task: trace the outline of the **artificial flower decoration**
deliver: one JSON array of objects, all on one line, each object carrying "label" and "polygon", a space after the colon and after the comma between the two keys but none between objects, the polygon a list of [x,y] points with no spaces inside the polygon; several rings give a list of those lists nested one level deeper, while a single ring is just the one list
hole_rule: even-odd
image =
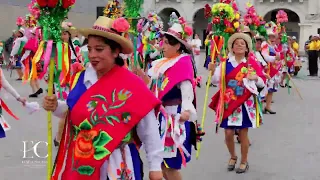
[{"label": "artificial flower decoration", "polygon": [[24,23],[24,18],[20,16],[18,18],[17,16],[16,25],[19,27],[23,26],[25,22]]},{"label": "artificial flower decoration", "polygon": [[244,16],[244,25],[248,26],[251,29],[249,30],[255,31],[261,23],[260,18],[257,13],[255,8],[252,4],[248,3],[247,4],[247,9],[246,7],[247,11],[246,14]]},{"label": "artificial flower decoration", "polygon": [[51,8],[55,8],[57,5],[59,1],[60,0],[37,0],[37,4],[38,4],[40,8],[48,7]]},{"label": "artificial flower decoration", "polygon": [[38,19],[40,15],[40,10],[37,5],[36,3],[38,3],[34,0],[32,0],[30,4],[29,2],[28,6],[27,4],[28,10],[31,15],[32,16],[36,19]]},{"label": "artificial flower decoration", "polygon": [[170,18],[168,24],[170,26],[171,26],[175,23],[179,23],[179,19],[175,12],[172,12],[171,16],[170,14]]},{"label": "artificial flower decoration", "polygon": [[62,0],[62,6],[64,9],[68,9],[69,8],[75,4],[75,0]]},{"label": "artificial flower decoration", "polygon": [[283,10],[279,10],[276,16],[277,22],[278,23],[283,23],[288,22],[288,17],[287,13]]},{"label": "artificial flower decoration", "polygon": [[204,15],[206,19],[207,17],[207,19],[211,17],[212,17],[211,10],[211,8],[209,4],[206,4],[204,10]]},{"label": "artificial flower decoration", "polygon": [[118,32],[122,33],[126,32],[130,29],[130,25],[126,19],[122,17],[120,18],[119,18],[115,20],[114,21],[112,25],[112,28],[116,30]]},{"label": "artificial flower decoration", "polygon": [[229,33],[234,33],[233,21],[235,20],[235,12],[232,6],[228,4],[224,3],[216,3],[218,4],[214,4],[212,8],[212,16],[214,17],[212,21],[213,25],[213,29],[216,35],[221,35],[224,33],[231,34]]},{"label": "artificial flower decoration", "polygon": [[123,14],[123,8],[118,0],[112,0],[111,2],[110,0],[104,10],[104,16],[108,17],[112,19],[115,19],[121,17]]}]

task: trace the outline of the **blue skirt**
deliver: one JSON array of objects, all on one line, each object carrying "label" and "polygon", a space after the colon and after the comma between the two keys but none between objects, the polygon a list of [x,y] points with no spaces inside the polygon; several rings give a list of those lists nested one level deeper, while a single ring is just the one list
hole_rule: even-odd
[{"label": "blue skirt", "polygon": [[228,118],[224,119],[221,124],[220,127],[226,129],[240,129],[249,128],[253,127],[253,126],[250,119],[249,118],[248,114],[244,105],[242,105],[242,117],[243,117],[242,121],[242,125],[240,126],[229,126],[228,123]]},{"label": "blue skirt", "polygon": [[5,138],[6,136],[5,132],[2,126],[0,124],[0,138]]},{"label": "blue skirt", "polygon": [[206,56],[205,62],[204,65],[205,68],[208,69],[208,66],[211,60],[210,56]]},{"label": "blue skirt", "polygon": [[21,61],[21,57],[18,57],[16,63],[16,65],[14,66],[18,67],[22,67]]}]

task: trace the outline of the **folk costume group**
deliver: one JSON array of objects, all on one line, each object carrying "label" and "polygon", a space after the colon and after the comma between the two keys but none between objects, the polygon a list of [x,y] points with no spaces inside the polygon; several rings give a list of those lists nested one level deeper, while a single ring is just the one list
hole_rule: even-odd
[{"label": "folk costume group", "polygon": [[[196,67],[192,58],[195,46],[190,45],[189,40],[192,35],[192,30],[183,18],[172,13],[168,31],[163,31],[161,22],[155,13],[150,13],[147,18],[142,19],[138,24],[141,41],[136,49],[128,35],[130,25],[124,17],[112,18],[100,16],[90,28],[76,30],[86,39],[79,40],[71,23],[66,22],[62,23],[62,39],[66,48],[65,56],[72,64],[69,81],[55,86],[55,96],[45,96],[42,107],[47,111],[52,111],[54,115],[60,119],[58,131],[53,143],[59,147],[52,174],[52,180],[67,180],[71,179],[84,180],[115,180],[142,180],[145,174],[140,156],[140,151],[145,151],[149,168],[149,179],[154,180],[182,180],[181,168],[191,161],[192,148],[197,149],[197,145],[204,133],[198,127],[198,119],[196,101]],[[226,169],[240,173],[244,173],[249,169],[248,156],[249,143],[248,128],[257,128],[262,124],[262,113],[276,114],[271,109],[273,93],[277,92],[278,85],[290,86],[284,83],[283,74],[292,74],[295,60],[297,55],[291,46],[283,47],[280,42],[280,35],[274,23],[270,22],[267,27],[268,40],[252,33],[246,26],[242,32],[236,32],[227,41],[228,58],[217,65],[206,61],[206,67],[213,72],[212,84],[225,84],[225,88],[221,89],[212,97],[209,107],[216,112],[223,109],[222,120],[217,125],[225,130],[225,143],[231,156]],[[40,72],[42,67],[38,69],[32,60],[36,54],[41,36],[39,28],[32,29],[30,38],[25,38],[24,29],[19,28],[11,54],[11,61],[22,68],[19,77],[23,79],[29,78],[33,93],[28,97],[36,97],[43,92],[37,80],[46,75]],[[25,105],[26,101],[13,89],[0,71],[1,86],[11,93],[18,101]],[[241,143],[241,156],[239,165],[236,169],[238,158],[235,152],[234,133],[236,132]],[[0,137],[5,137],[6,122],[1,114]],[[132,55],[135,48],[141,59],[137,66],[133,65]],[[261,98],[265,98],[265,108],[261,111],[260,102]],[[10,111],[1,100],[1,107]],[[222,109],[220,100],[223,96],[224,102]],[[207,45],[212,36],[208,36]]]}]

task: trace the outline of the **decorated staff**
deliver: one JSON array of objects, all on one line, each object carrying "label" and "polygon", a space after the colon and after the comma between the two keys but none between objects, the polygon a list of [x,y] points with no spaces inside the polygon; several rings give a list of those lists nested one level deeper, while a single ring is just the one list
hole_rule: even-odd
[{"label": "decorated staff", "polygon": [[286,28],[284,24],[284,23],[288,22],[288,18],[287,13],[283,10],[279,10],[276,16],[277,23],[280,30],[281,40],[281,44],[283,48],[284,56],[285,73],[286,77],[286,85],[288,88],[288,92],[290,95],[290,88],[289,82],[291,81],[300,98],[302,99],[302,97],[300,93],[292,79],[290,73],[290,69],[293,68],[295,60],[294,62],[294,58],[295,59],[293,50],[288,43],[288,37],[286,32]]},{"label": "decorated staff", "polygon": [[[233,33],[239,30],[239,23],[240,15],[236,3],[232,0],[227,1],[221,0],[221,2],[213,5],[211,12],[211,16],[207,15],[208,18],[212,18],[212,23],[209,23],[209,25],[212,24],[213,35],[213,39],[211,42],[211,63],[218,64],[226,58],[227,50],[227,44],[228,40]],[[204,128],[204,124],[206,116],[207,104],[209,88],[211,83],[211,78],[213,74],[212,71],[209,71],[208,79],[206,89],[203,112],[201,127],[202,131]],[[222,121],[223,108],[221,106],[220,109],[217,113],[217,120]],[[198,159],[201,147],[201,142],[198,142],[198,148],[196,156]],[[220,56],[222,51],[223,58]],[[219,99],[223,102],[223,98]],[[208,5],[206,8],[208,9]]]},{"label": "decorated staff", "polygon": [[147,17],[148,18],[143,18],[139,20],[137,29],[141,36],[142,40],[142,42],[139,48],[138,52],[142,55],[143,63],[144,64],[140,65],[144,71],[147,71],[151,66],[151,62],[153,61],[161,58],[161,52],[160,48],[157,44],[157,38],[161,37],[160,36],[160,32],[161,32],[163,28],[163,24],[159,16],[154,12],[150,12]]},{"label": "decorated staff", "polygon": [[[44,67],[42,77],[47,71],[49,66],[48,96],[52,96],[53,92],[54,73],[56,77],[60,77],[61,72],[64,70],[69,71],[66,69],[70,68],[70,63],[66,61],[67,59],[64,55],[63,51],[68,51],[68,45],[62,43],[61,38],[62,27],[61,26],[63,20],[67,18],[67,15],[71,7],[75,2],[75,0],[49,0],[51,1],[43,0],[37,0],[37,6],[40,11],[40,15],[38,20],[39,24],[42,29],[42,36],[43,38],[39,45],[39,47],[33,59],[32,58],[32,63],[35,64],[42,60],[44,61]],[[51,121],[52,117],[52,113],[48,110],[48,152],[47,179],[50,180],[51,179],[52,153],[52,125]],[[67,81],[67,73],[63,73],[63,81]],[[32,73],[30,77],[36,77],[38,73]],[[56,82],[60,84],[60,81]]]},{"label": "decorated staff", "polygon": [[124,0],[125,6],[124,10],[124,14],[130,24],[130,28],[129,32],[133,38],[134,49],[133,53],[134,65],[136,67],[138,66],[137,47],[137,38],[138,34],[137,27],[138,21],[140,17],[141,7],[143,3],[143,0]]}]

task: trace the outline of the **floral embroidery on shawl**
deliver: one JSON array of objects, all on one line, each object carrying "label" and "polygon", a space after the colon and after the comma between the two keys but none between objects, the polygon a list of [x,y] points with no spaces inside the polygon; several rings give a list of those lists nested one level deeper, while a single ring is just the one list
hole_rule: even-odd
[{"label": "floral embroidery on shawl", "polygon": [[[83,165],[77,168],[77,160],[82,159],[89,159],[93,158],[96,160],[101,160],[111,153],[108,149],[104,146],[114,139],[106,132],[101,130],[93,129],[98,124],[107,124],[115,127],[115,123],[128,123],[131,118],[130,113],[126,112],[122,113],[115,112],[111,114],[108,110],[115,110],[119,109],[126,104],[126,101],[133,95],[130,91],[123,89],[118,92],[114,89],[112,93],[112,101],[108,102],[107,98],[99,94],[91,96],[91,100],[87,104],[87,111],[90,112],[90,119],[86,119],[78,126],[73,125],[73,130],[74,136],[73,141],[75,141],[75,148],[73,152],[72,161],[72,169],[83,175],[92,175],[95,170],[93,166]],[[129,134],[124,138],[124,141],[129,141],[131,138],[131,133],[127,133]],[[97,109],[101,108],[99,112],[103,112],[103,114],[99,114]]]},{"label": "floral embroidery on shawl", "polygon": [[163,91],[169,82],[169,80],[167,76],[164,75],[166,74],[159,74],[159,77],[155,79],[152,79],[151,87],[151,91],[154,92],[159,91]]}]

